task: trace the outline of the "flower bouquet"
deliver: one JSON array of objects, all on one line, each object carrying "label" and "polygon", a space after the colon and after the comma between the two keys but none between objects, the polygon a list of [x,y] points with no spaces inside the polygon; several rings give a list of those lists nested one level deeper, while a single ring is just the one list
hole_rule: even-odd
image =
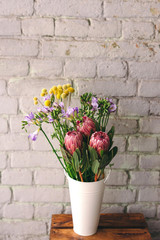
[{"label": "flower bouquet", "polygon": [[[71,107],[71,98],[74,88],[69,84],[54,86],[48,92],[47,89],[42,89],[41,94],[42,100],[34,96],[34,104],[39,106],[36,113],[31,113],[25,117],[25,119],[22,123],[22,128],[27,131],[27,126],[33,125],[37,126],[37,130],[28,136],[34,141],[37,139],[39,132],[42,132],[53,150],[62,166],[69,181],[70,194],[72,210],[72,214],[74,227],[74,231],[79,234],[85,236],[94,234],[97,228],[99,217],[100,208],[104,190],[104,180],[105,176],[104,171],[107,165],[111,166],[111,161],[117,153],[118,149],[115,145],[112,149],[114,132],[114,126],[106,133],[106,128],[110,114],[116,110],[116,106],[110,98],[98,98],[91,93],[85,93],[80,98],[81,107]],[[53,133],[50,138],[56,138],[59,142],[61,154],[55,148],[51,140],[47,135],[43,128],[43,123],[47,123],[53,125]],[[88,226],[89,218],[85,223],[84,219],[90,215],[94,221],[93,226]],[[93,214],[93,209],[98,209],[94,212],[98,217]],[[80,205],[84,208],[83,214]],[[86,200],[85,195],[91,199]],[[93,204],[93,196],[96,201]],[[96,193],[100,193],[97,198]],[[93,193],[89,191],[93,189]]]}]

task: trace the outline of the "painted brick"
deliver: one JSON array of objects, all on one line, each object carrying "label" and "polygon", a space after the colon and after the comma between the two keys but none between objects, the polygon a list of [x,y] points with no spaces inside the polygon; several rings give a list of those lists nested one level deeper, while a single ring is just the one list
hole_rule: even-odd
[{"label": "painted brick", "polygon": [[45,187],[27,187],[23,188],[19,187],[15,187],[14,189],[13,187],[13,192],[14,200],[20,202],[34,202],[38,203],[43,202],[49,203],[50,202],[55,202],[59,203],[61,202],[65,202],[65,189],[61,188]]},{"label": "painted brick", "polygon": [[64,0],[38,0],[35,5],[36,13],[37,15],[50,16],[64,16],[83,17],[94,17],[92,18],[100,17],[101,15],[102,10],[101,7],[101,1],[99,0],[68,0],[67,2]]},{"label": "painted brick", "polygon": [[147,223],[150,230],[150,232],[159,232],[160,226],[160,220],[148,220]]},{"label": "painted brick", "polygon": [[94,38],[117,38],[121,37],[121,23],[119,21],[115,20],[112,19],[112,20],[103,21],[91,20],[88,36]]},{"label": "painted brick", "polygon": [[157,208],[157,216],[160,220],[160,204]]},{"label": "painted brick", "polygon": [[[139,96],[146,97],[160,97],[160,83],[155,81],[150,82],[146,81],[148,82],[144,81],[141,81],[139,85],[138,94]],[[152,88],[152,92],[151,90]]]},{"label": "painted brick", "polygon": [[159,99],[155,100],[150,101],[150,113],[153,115],[160,115],[160,104]]},{"label": "painted brick", "polygon": [[30,61],[30,73],[31,77],[42,77],[51,78],[56,76],[60,76],[60,75],[62,72],[62,62],[60,60],[56,59],[51,59],[53,60],[47,59],[35,59]]},{"label": "painted brick", "polygon": [[145,133],[153,133],[155,134],[158,133],[156,134],[160,133],[160,118],[156,117],[157,118],[149,117],[151,118],[143,119],[145,118],[141,119],[140,120],[140,132]]},{"label": "painted brick", "polygon": [[108,203],[130,203],[135,202],[135,197],[136,193],[134,189],[133,191],[129,189],[107,189],[109,188],[105,189],[103,201],[105,204],[105,202]]},{"label": "painted brick", "polygon": [[141,155],[140,158],[139,163],[139,167],[143,169],[153,169],[160,170],[160,156],[158,155]]},{"label": "painted brick", "polygon": [[0,59],[0,75],[3,77],[9,77],[26,76],[28,73],[28,62],[24,60],[20,59],[22,60],[13,59],[15,60],[11,59]]},{"label": "painted brick", "polygon": [[0,169],[4,169],[6,167],[7,163],[7,157],[6,153],[2,152],[0,152]]},{"label": "painted brick", "polygon": [[123,154],[119,154],[113,159],[112,163],[114,163],[114,166],[111,168],[126,169],[134,169],[136,168],[138,164],[137,157],[136,155]]},{"label": "painted brick", "polygon": [[35,221],[25,221],[23,222],[3,222],[1,223],[0,234],[9,235],[34,235],[32,234],[36,235],[38,231],[39,234],[46,234],[46,226],[45,222]]},{"label": "painted brick", "polygon": [[158,62],[129,62],[129,65],[130,77],[134,79],[151,80],[159,80],[160,72],[160,63]]},{"label": "painted brick", "polygon": [[[135,17],[155,17],[159,15],[160,9],[158,2],[154,3],[150,2],[135,2],[134,0],[128,1],[130,2],[122,1],[116,1],[112,0],[110,1],[105,1],[104,4],[104,17],[130,17],[128,18]],[[136,8],[135,6],[136,3]]]},{"label": "painted brick", "polygon": [[141,22],[125,21],[127,22],[123,22],[122,27],[122,35],[124,39],[134,39],[132,38],[139,39],[153,39],[154,35],[154,25],[152,23],[148,22]]},{"label": "painted brick", "polygon": [[81,95],[86,92],[87,92],[89,88],[91,93],[92,91],[92,93],[102,97],[105,96],[134,96],[136,93],[136,84],[133,80],[133,82],[127,82],[127,83],[121,80],[113,80],[108,79],[110,80],[103,80],[95,81],[97,80],[88,81],[86,80],[76,81],[77,86],[79,95]]},{"label": "painted brick", "polygon": [[126,141],[125,137],[115,136],[114,137],[114,141],[113,146],[118,146],[118,152],[124,152],[126,147]]},{"label": "painted brick", "polygon": [[6,203],[10,202],[11,196],[11,192],[9,188],[4,187],[0,187],[0,197],[1,195],[0,199],[0,203]]},{"label": "painted brick", "polygon": [[7,94],[6,93],[6,81],[4,80],[0,80],[0,96],[3,95]]},{"label": "painted brick", "polygon": [[121,171],[112,170],[111,173],[108,178],[105,184],[109,186],[127,185],[125,184],[127,184],[128,175],[125,173],[127,172]]},{"label": "painted brick", "polygon": [[82,78],[88,78],[95,77],[96,73],[96,65],[95,61],[94,61],[87,59],[67,59],[65,63],[64,73],[65,77]]},{"label": "painted brick", "polygon": [[61,166],[53,152],[49,152],[33,151],[30,151],[26,152],[15,152],[11,153],[11,167],[16,168],[60,168]]},{"label": "painted brick", "polygon": [[12,19],[2,18],[0,20],[0,35],[3,36],[10,36],[15,35],[13,36],[21,35],[20,22],[20,21],[15,20],[17,19]]},{"label": "painted brick", "polygon": [[3,56],[14,56],[12,57],[19,56],[27,56],[29,57],[33,56],[37,56],[38,52],[38,41],[34,40],[27,40],[9,39],[0,39],[0,55]]},{"label": "painted brick", "polygon": [[101,213],[123,213],[124,209],[124,207],[115,205],[106,206],[102,205]]},{"label": "painted brick", "polygon": [[111,119],[110,117],[110,121],[109,119],[107,127],[109,130],[113,125],[115,128],[115,134],[122,134],[122,135],[126,134],[130,134],[137,133],[138,131],[138,127],[137,120],[133,119],[122,118],[118,118],[116,117],[115,119]]},{"label": "painted brick", "polygon": [[[27,96],[31,96],[31,98],[26,98],[25,100],[31,101],[30,104],[32,101],[32,112],[34,108],[33,101],[33,97],[35,96],[39,97],[40,94],[42,89],[44,86],[44,80],[41,78],[38,79],[22,79],[19,81],[13,82],[15,81],[10,81],[8,85],[8,93],[13,96],[23,96],[23,97]],[[66,81],[62,79],[55,80],[55,78],[53,81],[47,80],[45,80],[45,89],[46,87],[49,92],[49,89],[54,85],[64,85],[62,84],[71,83],[68,81]],[[36,105],[35,110],[37,107]],[[40,98],[41,100],[43,99],[41,98]]]},{"label": "painted brick", "polygon": [[52,214],[61,214],[63,209],[63,206],[59,204],[57,205],[46,204],[44,205],[36,205],[35,208],[35,214],[34,212],[35,219],[50,218],[51,220]]},{"label": "painted brick", "polygon": [[130,174],[131,179],[130,180],[130,184],[133,185],[141,185],[145,186],[154,185],[158,185],[159,183],[159,173],[155,171],[147,171],[149,172],[145,171],[131,171]]},{"label": "painted brick", "polygon": [[151,59],[159,59],[159,53],[158,48],[156,45],[150,44],[143,42],[130,42],[126,40],[122,41],[119,41],[115,40],[113,41],[107,42],[106,46],[107,48],[107,57],[114,60],[115,59],[127,59],[130,61],[131,59],[138,60],[147,61],[151,61]]},{"label": "painted brick", "polygon": [[147,204],[132,204],[127,207],[127,212],[130,213],[141,213],[147,218],[151,218],[155,217],[156,213],[156,207],[155,205]]},{"label": "painted brick", "polygon": [[8,123],[6,119],[2,118],[0,118],[0,133],[7,133],[8,129]]},{"label": "painted brick", "polygon": [[20,16],[32,15],[33,11],[33,0],[26,0],[22,2],[21,0],[10,0],[9,4],[6,0],[2,0],[0,3],[0,15],[3,16],[7,16],[11,15]]},{"label": "painted brick", "polygon": [[2,175],[1,180],[2,184],[7,185],[31,185],[32,181],[32,176],[31,171],[24,169],[8,169],[3,171],[2,170]]},{"label": "painted brick", "polygon": [[150,137],[148,136],[144,137],[146,136],[134,137],[134,136],[129,138],[129,145],[128,150],[131,151],[148,152],[153,152],[157,150],[157,141],[156,137]]},{"label": "painted brick", "polygon": [[79,19],[67,19],[61,18],[63,19],[57,19],[55,22],[55,35],[57,36],[74,37],[83,37],[83,38],[88,36],[88,34],[89,24],[87,20]]},{"label": "painted brick", "polygon": [[5,205],[3,212],[3,216],[6,218],[13,219],[32,219],[34,210],[33,206],[31,205],[14,204],[7,204],[9,205]]},{"label": "painted brick", "polygon": [[23,135],[15,134],[3,134],[5,135],[0,135],[0,150],[3,151],[14,151],[19,150],[24,151],[22,150],[27,150],[29,149],[28,138]]},{"label": "painted brick", "polygon": [[22,30],[24,35],[30,36],[34,35],[47,36],[53,36],[54,32],[54,28],[53,19],[47,18],[29,18],[27,19],[23,19],[22,22]]},{"label": "painted brick", "polygon": [[39,169],[41,170],[36,170],[34,174],[34,178],[35,184],[42,185],[63,185],[64,183],[65,178],[64,173],[64,171],[59,169]]},{"label": "painted brick", "polygon": [[42,57],[46,56],[47,57],[73,57],[84,58],[99,57],[103,56],[104,58],[107,54],[107,50],[106,47],[105,42],[95,42],[75,41],[55,41],[57,40],[51,41],[52,40],[48,41],[48,40],[42,42]]},{"label": "painted brick", "polygon": [[138,116],[136,115],[143,116],[148,115],[149,111],[149,102],[146,100],[135,98],[130,99],[132,98],[128,99],[120,99],[118,106],[118,112],[120,116]]},{"label": "painted brick", "polygon": [[104,62],[99,62],[97,68],[98,73],[98,77],[113,77],[122,78],[126,76],[127,72],[127,66],[125,62],[117,61],[102,61]]},{"label": "painted brick", "polygon": [[[45,138],[42,132],[40,132],[38,137],[36,141],[35,142],[31,142],[32,148],[34,150],[46,151],[50,151],[52,150],[51,147],[48,142]],[[57,139],[52,140],[49,134],[48,136],[55,149],[59,149],[59,143]]]},{"label": "painted brick", "polygon": [[18,108],[17,104],[17,100],[13,98],[7,96],[3,96],[3,98],[1,95],[0,100],[0,114],[17,114],[17,106]]},{"label": "painted brick", "polygon": [[159,202],[160,196],[159,198],[160,194],[160,188],[153,188],[145,187],[147,188],[140,189],[139,192],[138,201],[149,202]]}]

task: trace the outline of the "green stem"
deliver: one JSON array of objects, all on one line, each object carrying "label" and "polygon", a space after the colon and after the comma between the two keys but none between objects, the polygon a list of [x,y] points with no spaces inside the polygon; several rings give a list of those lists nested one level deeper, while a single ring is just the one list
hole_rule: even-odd
[{"label": "green stem", "polygon": [[40,128],[40,129],[46,138],[50,145],[53,151],[57,157],[64,170],[67,172],[66,169],[63,164],[62,161],[61,161],[59,156],[53,146],[45,132],[44,132],[42,128]]}]

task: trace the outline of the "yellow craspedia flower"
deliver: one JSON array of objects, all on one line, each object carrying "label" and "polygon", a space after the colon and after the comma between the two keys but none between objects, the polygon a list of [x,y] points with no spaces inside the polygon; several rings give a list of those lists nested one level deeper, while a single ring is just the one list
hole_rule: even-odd
[{"label": "yellow craspedia flower", "polygon": [[51,102],[50,100],[46,100],[44,103],[45,106],[50,106]]},{"label": "yellow craspedia flower", "polygon": [[62,96],[61,94],[62,99],[65,99],[67,97],[66,93],[62,93]]},{"label": "yellow craspedia flower", "polygon": [[55,91],[57,90],[57,86],[53,86],[52,88],[54,92]]},{"label": "yellow craspedia flower", "polygon": [[66,84],[61,87],[65,90],[68,88]]},{"label": "yellow craspedia flower", "polygon": [[58,94],[62,95],[61,94],[63,93],[63,90],[62,89],[58,89]]},{"label": "yellow craspedia flower", "polygon": [[41,90],[41,92],[47,94],[47,89],[45,88]]},{"label": "yellow craspedia flower", "polygon": [[69,86],[68,90],[71,94],[72,93],[75,91],[74,88],[70,87]]},{"label": "yellow craspedia flower", "polygon": [[39,99],[36,97],[34,97],[33,100],[36,101]]},{"label": "yellow craspedia flower", "polygon": [[67,88],[71,87],[71,84],[66,84]]},{"label": "yellow craspedia flower", "polygon": [[62,87],[63,86],[59,85],[57,87],[58,91],[60,89],[62,89]]},{"label": "yellow craspedia flower", "polygon": [[69,95],[69,91],[67,90],[65,90],[64,93],[68,96]]},{"label": "yellow craspedia flower", "polygon": [[57,99],[60,99],[61,95],[61,94],[58,93],[56,96]]},{"label": "yellow craspedia flower", "polygon": [[34,105],[37,105],[38,103],[38,101],[36,99],[34,102]]},{"label": "yellow craspedia flower", "polygon": [[46,95],[44,92],[41,92],[41,95],[42,97]]},{"label": "yellow craspedia flower", "polygon": [[51,90],[50,88],[49,93],[49,94],[53,94],[54,93],[52,88]]}]

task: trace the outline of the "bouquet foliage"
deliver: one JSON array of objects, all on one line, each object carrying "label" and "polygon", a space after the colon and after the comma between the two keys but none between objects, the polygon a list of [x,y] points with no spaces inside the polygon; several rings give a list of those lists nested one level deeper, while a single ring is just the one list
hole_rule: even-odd
[{"label": "bouquet foliage", "polygon": [[[39,106],[36,113],[31,113],[25,117],[25,119],[22,123],[22,129],[27,130],[27,126],[33,125],[37,126],[37,130],[28,136],[34,141],[36,140],[40,131],[43,133],[63,168],[71,178],[80,181],[89,182],[98,181],[104,177],[104,170],[107,165],[111,166],[110,164],[112,160],[117,153],[118,149],[115,145],[112,149],[114,132],[114,126],[106,133],[106,128],[110,114],[116,110],[116,106],[110,98],[98,98],[91,93],[85,93],[80,98],[81,108],[76,107],[72,108],[70,105],[71,101],[71,96],[74,91],[70,84],[63,85],[53,86],[47,93],[47,89],[42,89],[41,93],[42,101],[36,97],[34,97],[34,104]],[[43,123],[47,123],[53,125],[53,134],[51,135],[52,139],[57,138],[60,145],[61,155],[59,155],[59,151],[56,150],[52,142],[48,137],[43,128]]]}]

